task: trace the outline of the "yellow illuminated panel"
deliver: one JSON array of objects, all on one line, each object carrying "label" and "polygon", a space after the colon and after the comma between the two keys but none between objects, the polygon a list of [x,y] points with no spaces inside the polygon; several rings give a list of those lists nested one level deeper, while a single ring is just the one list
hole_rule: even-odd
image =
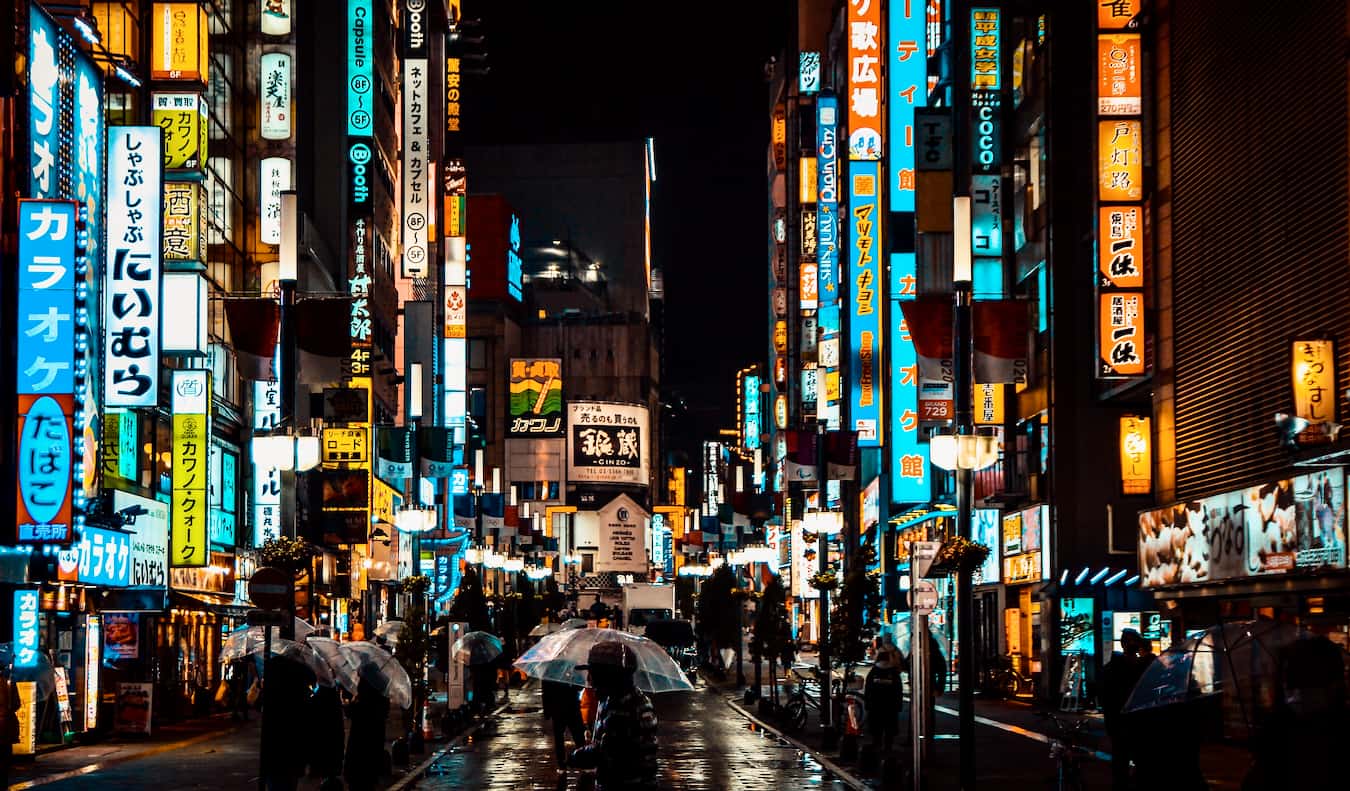
[{"label": "yellow illuminated panel", "polygon": [[179,80],[205,82],[208,74],[208,50],[209,34],[205,9],[196,3],[188,2],[154,3],[152,14],[152,39],[151,78],[158,80]]},{"label": "yellow illuminated panel", "polygon": [[1151,444],[1150,419],[1146,416],[1121,416],[1120,421],[1120,448],[1122,493],[1128,495],[1145,495],[1151,493]]}]

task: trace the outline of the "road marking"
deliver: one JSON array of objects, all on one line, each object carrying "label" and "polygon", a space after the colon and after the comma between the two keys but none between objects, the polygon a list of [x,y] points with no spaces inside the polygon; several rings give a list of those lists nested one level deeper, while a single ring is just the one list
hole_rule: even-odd
[{"label": "road marking", "polygon": [[240,730],[243,726],[209,732],[187,739],[162,745],[138,752],[93,763],[67,771],[19,782],[8,786],[8,791],[20,791],[68,779],[84,776],[131,761],[152,756],[173,750],[180,749]]},{"label": "road marking", "polygon": [[[1042,733],[977,715],[973,718],[976,723],[992,727],[1049,745],[1054,738]],[[1109,763],[1112,759],[1109,753],[1087,750],[1091,754],[1099,760]],[[959,716],[958,710],[939,705],[934,708],[939,712],[955,717]]]}]

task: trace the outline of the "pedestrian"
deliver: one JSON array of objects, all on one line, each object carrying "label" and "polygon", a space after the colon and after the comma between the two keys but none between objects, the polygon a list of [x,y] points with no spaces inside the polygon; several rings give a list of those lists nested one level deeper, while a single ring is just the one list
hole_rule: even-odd
[{"label": "pedestrian", "polygon": [[602,601],[600,596],[596,595],[595,599],[589,610],[590,619],[599,622],[606,618],[607,607]]},{"label": "pedestrian", "polygon": [[880,750],[883,754],[891,751],[897,733],[900,713],[903,707],[903,686],[897,653],[883,647],[878,651],[872,667],[867,676],[864,691],[866,719],[874,750]]},{"label": "pedestrian", "polygon": [[343,768],[345,731],[342,705],[337,687],[320,685],[309,700],[310,748],[308,759],[311,774],[319,778],[340,780]]},{"label": "pedestrian", "polygon": [[1119,640],[1123,651],[1115,653],[1103,671],[1101,703],[1106,731],[1111,738],[1113,788],[1119,790],[1131,787],[1131,763],[1136,754],[1136,746],[1132,743],[1131,732],[1123,716],[1123,708],[1135,686],[1153,658],[1148,642],[1135,629],[1124,629]]},{"label": "pedestrian", "polygon": [[254,666],[254,662],[251,657],[241,657],[230,662],[228,686],[230,698],[229,700],[232,719],[247,721],[250,717],[249,712],[248,691],[257,675]]},{"label": "pedestrian", "polygon": [[273,656],[266,660],[263,690],[263,733],[261,743],[261,757],[262,771],[267,791],[294,791],[303,774],[306,761],[304,750],[299,748],[298,739],[309,726],[306,716],[312,686],[315,682],[314,674],[309,668],[288,658]]},{"label": "pedestrian", "polygon": [[351,720],[347,744],[344,773],[350,791],[371,791],[376,788],[379,777],[383,774],[386,760],[385,745],[385,735],[390,703],[377,684],[377,672],[369,666],[362,666],[356,696],[348,706],[348,713]]},{"label": "pedestrian", "polygon": [[561,772],[565,770],[567,757],[565,731],[570,730],[575,746],[579,747],[585,745],[585,728],[582,719],[577,687],[561,682],[545,680],[542,684],[542,702],[543,716],[551,722],[557,768]]},{"label": "pedestrian", "polygon": [[1294,641],[1283,651],[1280,660],[1280,698],[1254,742],[1255,762],[1242,787],[1243,791],[1266,791],[1270,789],[1311,789],[1315,791],[1343,787],[1343,751],[1350,742],[1350,713],[1347,709],[1344,651],[1325,637]]},{"label": "pedestrian", "polygon": [[471,699],[472,707],[481,715],[486,715],[495,707],[497,688],[497,666],[495,662],[482,663],[470,665],[469,669],[471,685]]},{"label": "pedestrian", "polygon": [[930,629],[928,636],[928,659],[929,669],[932,674],[932,693],[935,698],[943,694],[945,690],[948,672],[948,667],[939,642]]},{"label": "pedestrian", "polygon": [[624,791],[655,788],[657,784],[658,722],[649,698],[635,686],[634,676],[637,666],[636,654],[630,646],[616,641],[603,641],[591,646],[586,664],[577,667],[588,671],[590,683],[595,690],[599,702],[592,741],[572,752],[571,765],[578,768],[595,768],[597,791]]},{"label": "pedestrian", "polygon": [[7,666],[0,669],[0,789],[8,789],[10,781],[10,772],[13,759],[13,745],[20,739],[18,716],[20,705],[20,696],[17,686],[11,677],[13,667]]}]

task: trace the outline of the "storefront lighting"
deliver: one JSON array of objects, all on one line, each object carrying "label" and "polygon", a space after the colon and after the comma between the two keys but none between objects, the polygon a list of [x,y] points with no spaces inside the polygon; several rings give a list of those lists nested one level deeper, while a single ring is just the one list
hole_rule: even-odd
[{"label": "storefront lighting", "polygon": [[749,562],[745,557],[742,550],[731,550],[727,555],[726,562],[729,566],[737,567],[745,565]]},{"label": "storefront lighting", "polygon": [[436,510],[428,508],[422,509],[413,508],[400,511],[395,516],[395,522],[398,529],[404,532],[415,533],[421,533],[436,529]]},{"label": "storefront lighting", "polygon": [[1124,583],[1125,586],[1128,587],[1135,585],[1139,581],[1140,577],[1139,575],[1135,574],[1126,579]]},{"label": "storefront lighting", "polygon": [[372,568],[374,564],[372,559],[368,557],[362,559],[362,569],[368,570]]},{"label": "storefront lighting", "polygon": [[254,463],[260,469],[294,470],[301,472],[312,470],[320,464],[321,450],[319,437],[282,435],[254,436],[251,447]]},{"label": "storefront lighting", "polygon": [[778,561],[778,552],[766,545],[757,543],[749,545],[742,549],[741,553],[747,563],[772,563]]},{"label": "storefront lighting", "polygon": [[1059,580],[1059,584],[1062,586],[1066,585],[1068,579],[1069,571],[1066,567],[1066,569],[1062,570]]},{"label": "storefront lighting", "polygon": [[551,569],[542,567],[533,566],[526,569],[525,573],[528,579],[533,580],[541,580],[553,575]]},{"label": "storefront lighting", "polygon": [[515,557],[507,557],[502,562],[502,570],[509,572],[518,573],[523,571],[525,566],[523,558]]},{"label": "storefront lighting", "polygon": [[802,522],[803,530],[821,535],[833,536],[842,532],[843,524],[843,512],[831,511],[809,510],[804,513]]},{"label": "storefront lighting", "polygon": [[932,437],[930,441],[930,458],[934,464],[945,470],[981,470],[993,464],[998,460],[998,438],[991,435],[963,434],[940,434]]},{"label": "storefront lighting", "polygon": [[114,66],[114,73],[124,82],[133,88],[142,88],[142,81],[120,64]]},{"label": "storefront lighting", "polygon": [[467,563],[476,565],[483,561],[483,552],[481,549],[474,547],[470,547],[465,550],[465,560]]},{"label": "storefront lighting", "polygon": [[1099,583],[1106,575],[1110,573],[1110,567],[1105,567],[1092,576],[1090,580],[1090,584],[1095,585]]},{"label": "storefront lighting", "polygon": [[1090,567],[1084,567],[1076,577],[1074,581],[1075,586],[1081,585],[1090,572]]},{"label": "storefront lighting", "polygon": [[1126,575],[1127,571],[1126,569],[1122,569],[1115,574],[1106,579],[1104,583],[1104,587],[1108,587],[1120,581]]}]

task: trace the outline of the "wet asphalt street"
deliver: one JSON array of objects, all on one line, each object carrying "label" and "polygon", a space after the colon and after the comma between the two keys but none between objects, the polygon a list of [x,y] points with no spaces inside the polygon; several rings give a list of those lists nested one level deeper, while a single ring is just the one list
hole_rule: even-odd
[{"label": "wet asphalt street", "polygon": [[[755,728],[726,704],[726,694],[701,687],[690,693],[671,693],[652,697],[660,723],[660,757],[661,787],[686,791],[717,791],[787,789],[846,789],[812,759],[771,735]],[[512,706],[470,739],[439,759],[416,787],[420,790],[461,789],[485,790],[585,789],[591,786],[575,770],[560,778],[554,766],[550,728],[540,713],[538,692],[512,691]]]}]

